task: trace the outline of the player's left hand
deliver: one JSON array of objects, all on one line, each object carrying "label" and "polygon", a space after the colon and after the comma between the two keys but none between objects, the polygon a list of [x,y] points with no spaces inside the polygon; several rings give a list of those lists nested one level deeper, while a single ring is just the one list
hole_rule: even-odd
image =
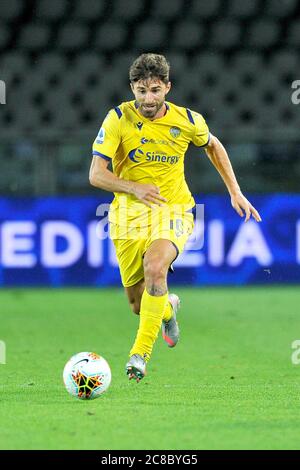
[{"label": "player's left hand", "polygon": [[246,215],[245,222],[247,222],[250,218],[252,214],[252,216],[257,222],[261,222],[261,218],[259,213],[258,212],[241,192],[231,195],[231,202],[232,206],[242,218],[245,214]]}]

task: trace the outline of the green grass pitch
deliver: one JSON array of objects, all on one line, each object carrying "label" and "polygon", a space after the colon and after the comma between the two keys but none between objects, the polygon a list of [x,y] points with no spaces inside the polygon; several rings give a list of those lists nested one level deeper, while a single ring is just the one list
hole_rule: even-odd
[{"label": "green grass pitch", "polygon": [[[175,349],[169,349],[160,336],[155,346],[147,377],[138,384],[128,381],[124,371],[127,355],[136,333],[139,318],[130,312],[123,291],[118,289],[92,290],[5,290],[0,292],[0,339],[6,343],[6,364],[0,364],[0,449],[7,449],[188,449],[300,449],[298,430],[300,415],[300,366],[292,364],[292,341],[300,339],[299,316],[300,292],[298,287],[267,287],[263,288],[174,289],[182,298],[182,308],[180,312],[181,341]],[[62,383],[62,369],[71,355],[86,350],[98,352],[108,360],[112,370],[112,383],[105,395],[93,401],[81,401],[68,395]]]}]

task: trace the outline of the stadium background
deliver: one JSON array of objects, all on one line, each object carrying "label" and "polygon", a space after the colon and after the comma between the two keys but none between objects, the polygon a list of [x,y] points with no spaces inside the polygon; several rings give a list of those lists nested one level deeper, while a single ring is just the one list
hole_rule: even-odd
[{"label": "stadium background", "polygon": [[[82,196],[82,204],[77,198],[77,210],[80,220],[88,212],[90,221],[96,220],[97,199],[111,201],[111,195],[92,188],[87,180],[91,157],[91,145],[108,110],[121,102],[132,98],[128,83],[128,69],[134,58],[142,52],[153,51],[165,54],[171,65],[171,78],[173,85],[169,100],[198,111],[204,115],[212,132],[222,140],[228,151],[242,189],[248,194],[296,193],[299,188],[300,165],[299,152],[300,105],[292,103],[292,83],[298,78],[300,37],[299,22],[299,2],[295,0],[214,0],[207,2],[192,0],[157,1],[89,0],[41,0],[37,1],[3,0],[1,4],[0,41],[1,80],[6,83],[6,104],[1,105],[0,119],[1,257],[1,285],[25,284],[61,285],[50,272],[57,267],[66,272],[65,284],[85,285],[119,284],[119,278],[115,265],[87,263],[88,243],[85,233],[86,222],[79,226],[75,215],[66,210],[62,215],[60,208],[67,203],[66,199],[49,202],[47,209],[39,209],[43,197]],[[206,238],[203,249],[205,258],[194,277],[207,284],[224,283],[299,282],[300,245],[298,200],[291,195],[282,200],[272,197],[256,200],[263,219],[258,239],[252,231],[234,245],[245,253],[233,273],[226,257],[237,234],[240,222],[230,211],[230,202],[222,181],[202,151],[191,146],[186,157],[187,181],[200,202],[205,201],[205,227],[215,218],[214,202],[206,195],[220,193],[218,222],[223,225],[226,256],[221,253],[215,257],[225,261],[212,264],[206,252],[209,243]],[[84,251],[67,264],[63,263],[63,254],[73,242],[60,226],[52,239],[56,252],[62,254],[58,265],[44,265],[40,246],[42,223],[55,219],[56,212],[82,234]],[[195,283],[188,264],[182,263],[174,282],[188,280]],[[252,248],[256,244],[262,252],[269,251],[269,256],[259,256]],[[31,222],[35,226],[11,225],[17,220]],[[283,261],[288,266],[283,275],[278,274]],[[94,196],[94,202],[86,203],[85,196]],[[210,242],[220,250],[218,240]],[[110,269],[115,271],[114,280],[109,275]],[[109,246],[102,248],[108,257]],[[88,272],[82,277],[79,271]]]},{"label": "stadium background", "polygon": [[[0,286],[26,289],[1,289],[1,346],[6,345],[7,356],[0,387],[4,399],[0,433],[0,448],[192,449],[199,448],[299,448],[298,428],[299,416],[298,355],[291,364],[291,345],[299,332],[300,222],[300,114],[299,93],[291,86],[299,77],[300,30],[299,25],[300,0],[0,0],[0,78],[6,85],[6,103],[0,105]],[[132,97],[128,84],[128,68],[135,57],[146,51],[164,53],[171,64],[172,89],[169,100],[202,113],[212,132],[225,144],[241,187],[262,215],[263,223],[243,222],[233,210],[223,182],[202,151],[191,146],[186,157],[186,178],[199,203],[205,204],[205,238],[203,248],[195,247],[183,255],[170,282],[182,285],[178,291],[183,300],[182,343],[175,351],[165,351],[161,340],[157,343],[148,379],[134,391],[125,381],[123,366],[137,325],[121,289],[91,289],[87,287],[120,286],[120,278],[108,239],[101,243],[93,236],[100,219],[96,215],[97,204],[111,200],[111,195],[91,187],[88,180],[92,144],[107,110]],[[69,402],[61,385],[61,371],[68,357],[81,350],[96,350],[107,358],[113,370],[113,385],[100,404]],[[50,289],[65,286],[82,286],[86,289]],[[132,410],[139,411],[139,419],[132,424]],[[205,285],[228,287],[199,289]],[[297,284],[293,287],[277,286],[289,283]],[[92,427],[94,433],[79,432]],[[259,289],[247,284],[264,284]]]}]

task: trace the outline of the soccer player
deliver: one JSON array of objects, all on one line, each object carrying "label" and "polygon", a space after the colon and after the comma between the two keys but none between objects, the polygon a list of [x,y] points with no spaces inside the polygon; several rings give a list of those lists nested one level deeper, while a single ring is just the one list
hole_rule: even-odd
[{"label": "soccer player", "polygon": [[[139,315],[139,328],[126,365],[126,372],[130,379],[141,380],[146,372],[146,365],[151,355],[152,349],[161,327],[163,338],[169,347],[174,347],[179,339],[179,331],[176,315],[181,302],[176,294],[168,294],[167,274],[177,256],[182,252],[194,226],[192,210],[195,204],[184,177],[184,157],[190,142],[204,150],[223,179],[230,195],[233,208],[247,221],[252,215],[257,222],[261,221],[259,213],[243,195],[238,184],[226,151],[220,141],[211,134],[202,115],[165,100],[171,86],[169,79],[169,65],[165,57],[157,54],[148,53],[136,58],[129,71],[130,84],[135,100],[123,103],[109,111],[93,144],[93,158],[90,170],[90,183],[96,187],[115,193],[109,212],[110,234],[115,246],[122,282],[128,297],[129,303],[134,313]],[[112,161],[113,172],[108,169],[108,164]]]}]

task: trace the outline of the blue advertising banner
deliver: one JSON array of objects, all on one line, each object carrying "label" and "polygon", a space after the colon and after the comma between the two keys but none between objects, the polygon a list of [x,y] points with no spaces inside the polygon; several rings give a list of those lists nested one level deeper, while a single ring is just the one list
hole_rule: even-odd
[{"label": "blue advertising banner", "polygon": [[[47,197],[43,198],[0,198],[0,286],[100,286],[121,285],[119,272],[113,244],[107,235],[107,213],[102,209],[108,206],[108,200],[95,197]],[[204,220],[196,220],[194,233],[188,242],[185,251],[174,263],[175,273],[169,275],[169,282],[174,284],[197,285],[231,285],[289,283],[296,283],[300,281],[300,195],[286,194],[248,196],[252,203],[261,214],[262,222],[258,224],[253,219],[245,223],[232,208],[228,196],[210,195],[196,197],[197,202],[204,211]]]}]

